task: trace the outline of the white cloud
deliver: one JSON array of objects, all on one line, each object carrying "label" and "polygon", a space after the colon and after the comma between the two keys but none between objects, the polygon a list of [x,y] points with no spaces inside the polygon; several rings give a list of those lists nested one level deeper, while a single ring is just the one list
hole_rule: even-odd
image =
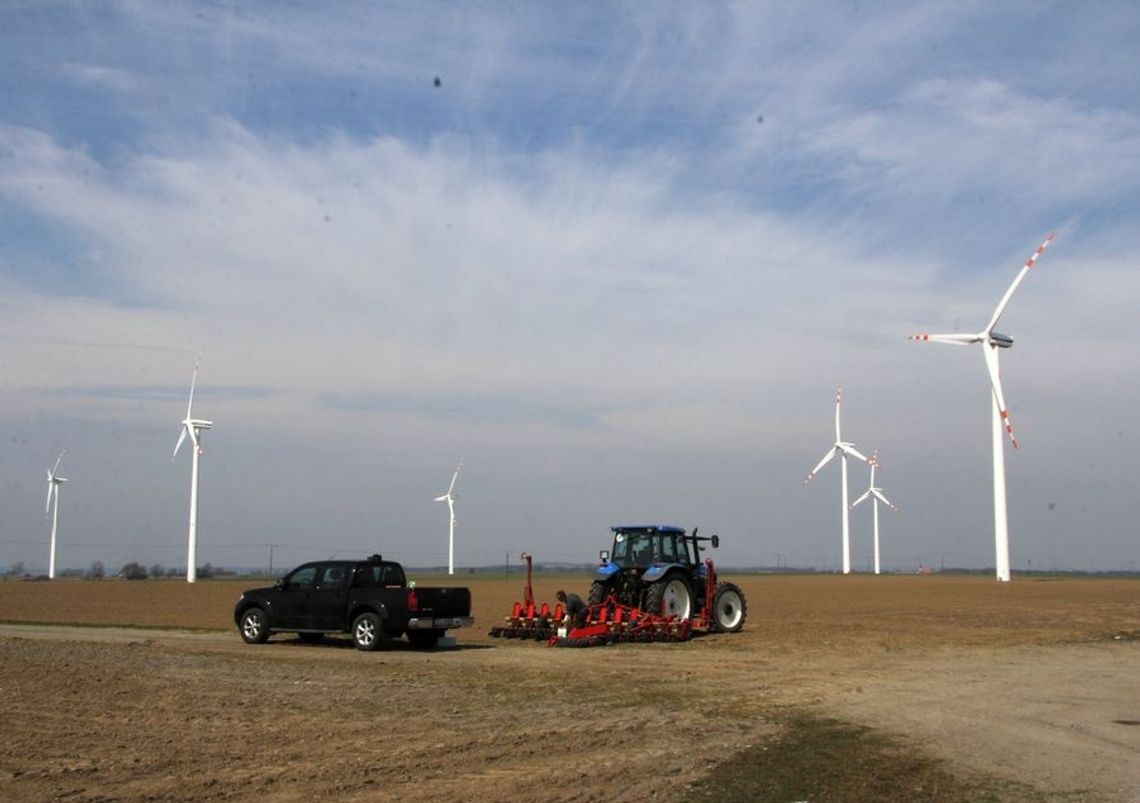
[{"label": "white cloud", "polygon": [[[747,534],[739,560],[834,553],[834,483],[797,496],[800,479],[829,440],[833,387],[845,385],[851,437],[863,448],[881,448],[893,498],[916,517],[898,520],[899,538],[928,550],[987,519],[962,501],[985,495],[988,402],[981,360],[904,342],[912,331],[978,328],[1049,222],[1060,235],[1006,315],[1017,346],[1003,365],[1015,418],[1034,468],[1011,469],[1011,483],[1056,482],[1056,473],[1033,474],[1091,433],[1106,473],[1135,471],[1087,421],[1086,388],[1102,387],[1097,414],[1125,421],[1134,391],[1124,366],[1139,357],[1130,292],[1136,192],[1136,121],[1131,111],[1045,91],[1003,62],[980,67],[930,52],[974,13],[968,8],[843,16],[849,31],[803,16],[746,6],[697,12],[684,25],[640,8],[618,14],[613,30],[576,16],[553,28],[540,10],[508,17],[467,10],[443,23],[418,12],[390,12],[373,48],[360,20],[231,13],[224,28],[174,13],[152,18],[183,38],[176,59],[108,66],[90,53],[68,58],[55,73],[118,92],[185,96],[189,126],[162,106],[123,101],[135,131],[105,120],[111,138],[17,118],[0,128],[0,203],[37,224],[0,263],[1,402],[19,454],[0,466],[7,490],[62,437],[100,456],[112,452],[121,486],[150,489],[147,501],[118,496],[115,515],[89,513],[104,528],[167,516],[181,532],[183,474],[167,465],[194,354],[203,349],[202,413],[218,421],[208,446],[217,524],[273,532],[300,544],[314,530],[342,531],[363,549],[360,520],[416,536],[438,525],[427,502],[460,456],[468,463],[464,532],[488,554],[535,538],[550,552],[573,558],[584,530],[602,534],[611,517],[665,516]],[[228,53],[221,87],[213,61],[198,61],[204,51]],[[1128,520],[1121,500],[1109,500],[1106,523]],[[252,52],[270,59],[243,80]],[[721,12],[743,17],[738,28],[721,23]],[[120,495],[108,474],[99,490]],[[1102,543],[1122,545],[1107,525]],[[348,107],[325,102],[357,93]]]}]

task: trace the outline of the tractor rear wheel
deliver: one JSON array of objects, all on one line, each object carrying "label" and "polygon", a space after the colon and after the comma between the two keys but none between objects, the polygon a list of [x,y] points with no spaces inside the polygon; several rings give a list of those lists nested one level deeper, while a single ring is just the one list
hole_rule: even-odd
[{"label": "tractor rear wheel", "polygon": [[711,621],[712,630],[723,632],[738,632],[742,627],[747,614],[747,603],[741,590],[734,583],[718,583],[714,594]]},{"label": "tractor rear wheel", "polygon": [[678,574],[670,574],[660,581],[651,585],[646,593],[646,608],[649,613],[664,616],[673,616],[679,619],[688,619],[692,612],[692,591],[687,581]]},{"label": "tractor rear wheel", "polygon": [[608,585],[602,581],[595,580],[592,584],[588,595],[587,604],[591,606],[598,604],[605,600],[610,594]]}]

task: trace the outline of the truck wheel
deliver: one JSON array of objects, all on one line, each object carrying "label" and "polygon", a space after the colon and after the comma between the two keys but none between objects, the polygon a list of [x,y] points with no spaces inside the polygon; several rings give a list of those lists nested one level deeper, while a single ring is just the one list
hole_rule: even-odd
[{"label": "truck wheel", "polygon": [[352,627],[352,638],[354,645],[358,650],[371,651],[376,650],[386,638],[383,628],[383,623],[377,614],[370,612],[366,612],[359,615],[354,621]]},{"label": "truck wheel", "polygon": [[239,631],[242,638],[247,644],[261,644],[268,640],[270,633],[268,617],[264,610],[258,607],[251,607],[242,614],[239,624]]},{"label": "truck wheel", "polygon": [[667,575],[663,580],[651,585],[646,595],[646,608],[649,613],[665,616],[674,616],[679,619],[686,619],[690,617],[692,610],[692,593],[689,585],[685,579],[677,574]]},{"label": "truck wheel", "polygon": [[443,635],[445,631],[436,629],[429,630],[409,630],[407,633],[408,640],[411,645],[418,648],[432,648],[436,646]]},{"label": "truck wheel", "polygon": [[734,583],[718,583],[714,594],[711,621],[713,629],[720,632],[738,632],[742,627],[747,614],[747,604],[743,594]]},{"label": "truck wheel", "polygon": [[596,580],[592,583],[587,600],[587,604],[591,606],[598,604],[605,600],[610,594],[608,586],[605,582]]}]

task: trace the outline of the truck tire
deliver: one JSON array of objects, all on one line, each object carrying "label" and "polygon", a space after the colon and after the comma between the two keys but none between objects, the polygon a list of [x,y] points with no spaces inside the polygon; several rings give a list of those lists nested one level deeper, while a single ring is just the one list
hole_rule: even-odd
[{"label": "truck tire", "polygon": [[351,633],[354,646],[360,651],[372,651],[377,649],[386,639],[382,621],[378,615],[372,612],[365,612],[356,617],[352,625]]},{"label": "truck tire", "polygon": [[712,629],[719,632],[736,632],[741,629],[746,618],[747,612],[747,603],[744,596],[739,587],[732,583],[725,582],[717,584],[714,594],[713,603],[713,608],[710,619]]},{"label": "truck tire", "polygon": [[270,635],[269,620],[267,614],[262,608],[254,606],[249,608],[241,614],[239,625],[239,632],[243,640],[248,644],[261,644],[266,642]]},{"label": "truck tire", "polygon": [[651,585],[646,594],[646,610],[652,614],[664,616],[673,616],[679,619],[687,619],[691,617],[693,595],[689,584],[681,574],[674,573]]},{"label": "truck tire", "polygon": [[587,599],[587,604],[591,606],[598,604],[605,600],[610,594],[608,584],[602,581],[595,580],[592,584]]},{"label": "truck tire", "polygon": [[433,629],[428,630],[409,630],[407,633],[407,638],[409,642],[413,647],[422,648],[432,648],[437,645],[440,639],[444,634],[444,630]]}]

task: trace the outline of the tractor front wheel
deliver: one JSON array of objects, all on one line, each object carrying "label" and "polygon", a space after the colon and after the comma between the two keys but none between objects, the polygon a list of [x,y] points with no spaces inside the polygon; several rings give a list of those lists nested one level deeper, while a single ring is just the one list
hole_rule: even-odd
[{"label": "tractor front wheel", "polygon": [[673,574],[650,586],[646,595],[646,609],[649,613],[665,616],[673,616],[680,620],[690,618],[692,611],[692,592],[690,586],[683,577]]},{"label": "tractor front wheel", "polygon": [[747,604],[744,596],[739,587],[732,583],[717,583],[713,601],[713,609],[711,619],[711,624],[713,629],[720,632],[738,632],[742,627],[747,614]]}]

